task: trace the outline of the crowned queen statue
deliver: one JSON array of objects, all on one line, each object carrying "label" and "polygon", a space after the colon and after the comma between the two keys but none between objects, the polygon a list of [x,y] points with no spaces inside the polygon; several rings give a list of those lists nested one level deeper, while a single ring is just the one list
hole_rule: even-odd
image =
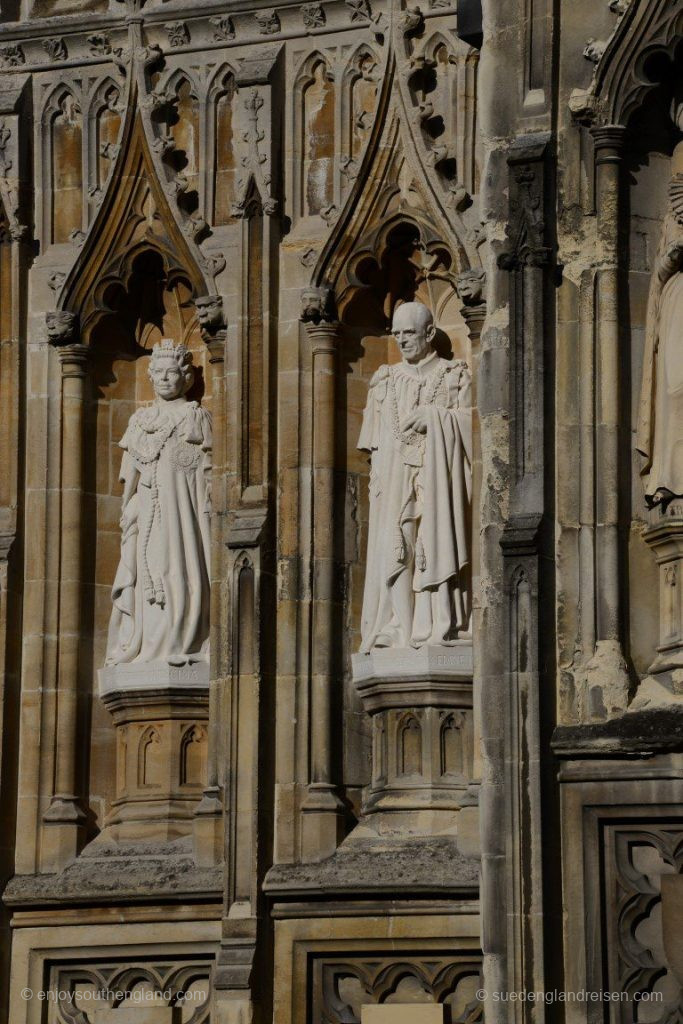
[{"label": "crowned queen statue", "polygon": [[361,630],[361,655],[384,649],[404,650],[453,646],[470,632],[470,586],[468,579],[470,556],[471,444],[470,373],[463,360],[442,358],[434,349],[435,327],[431,311],[420,302],[406,302],[395,309],[392,330],[403,360],[398,364],[381,366],[371,380],[358,448],[370,452],[370,517]]},{"label": "crowned queen statue", "polygon": [[208,662],[210,577],[209,572],[209,514],[212,435],[210,413],[185,397],[195,378],[191,352],[184,346],[164,338],[152,351],[148,372],[156,395],[152,404],[135,411],[119,444],[123,451],[120,477],[123,483],[120,560],[112,590],[113,609],[109,629],[106,666],[186,665]]}]

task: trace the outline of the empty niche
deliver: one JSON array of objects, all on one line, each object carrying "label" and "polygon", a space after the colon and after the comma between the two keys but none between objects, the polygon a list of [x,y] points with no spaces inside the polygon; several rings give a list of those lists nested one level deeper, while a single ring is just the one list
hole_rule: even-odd
[{"label": "empty niche", "polygon": [[207,730],[202,726],[193,725],[186,730],[181,740],[180,761],[180,784],[186,786],[193,786],[200,787],[205,785],[207,760]]},{"label": "empty niche", "polygon": [[442,719],[440,730],[440,763],[441,775],[452,775],[463,776],[465,771],[464,760],[463,735],[464,717],[461,713],[449,713]]},{"label": "empty niche", "polygon": [[305,215],[320,215],[334,202],[335,111],[334,83],[326,61],[319,57],[310,62],[306,83],[303,90],[303,211]]},{"label": "empty niche", "polygon": [[52,156],[51,166],[52,178],[52,240],[55,244],[68,242],[73,231],[82,230],[83,212],[83,129],[81,109],[71,92],[64,92],[59,99],[52,120],[50,132]]},{"label": "empty niche", "polygon": [[92,162],[96,170],[96,179],[93,183],[98,189],[102,189],[106,182],[116,156],[119,135],[121,126],[120,97],[119,89],[112,82],[107,82],[99,90],[92,108],[91,118],[95,126],[94,137],[96,152],[96,158]]},{"label": "empty niche", "polygon": [[176,79],[171,88],[174,94],[173,111],[171,118],[171,134],[175,144],[173,160],[175,172],[183,175],[187,182],[187,186],[177,201],[188,214],[194,212],[198,208],[199,166],[200,157],[199,150],[199,103],[196,91],[187,77],[181,76]]},{"label": "empty niche", "polygon": [[232,218],[232,205],[235,200],[236,174],[234,136],[234,115],[235,81],[232,72],[228,72],[222,77],[215,101],[214,110],[214,129],[215,147],[214,170],[214,224],[221,225],[229,223]]},{"label": "empty niche", "polygon": [[161,739],[156,727],[151,726],[144,731],[140,737],[138,749],[138,788],[159,788],[162,784],[162,768],[160,756]]},{"label": "empty niche", "polygon": [[350,79],[350,98],[348,104],[350,115],[348,129],[348,154],[356,165],[361,157],[370,133],[374,119],[378,85],[377,69],[378,61],[375,55],[368,48],[362,48],[352,59]]},{"label": "empty niche", "polygon": [[404,717],[400,722],[398,728],[398,761],[399,775],[419,775],[422,771],[422,731],[420,723],[415,716],[411,714]]}]

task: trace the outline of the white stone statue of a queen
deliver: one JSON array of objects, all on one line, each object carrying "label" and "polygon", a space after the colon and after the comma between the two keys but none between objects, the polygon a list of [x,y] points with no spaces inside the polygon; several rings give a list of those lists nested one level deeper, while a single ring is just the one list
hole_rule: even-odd
[{"label": "white stone statue of a queen", "polygon": [[441,358],[434,348],[435,327],[431,311],[420,302],[406,302],[396,308],[391,329],[402,355],[402,363],[381,366],[371,380],[358,447],[371,453],[370,492],[370,517],[362,623],[362,654],[378,648],[418,648],[428,645],[447,646],[470,633],[470,584],[471,418],[469,369],[462,360]]},{"label": "white stone statue of a queen", "polygon": [[152,351],[148,372],[155,391],[155,402],[134,412],[119,444],[123,451],[120,479],[123,483],[120,560],[112,591],[113,608],[108,637],[106,665],[165,663],[174,667],[208,661],[210,575],[209,570],[209,516],[212,433],[209,412],[185,397],[194,380],[191,352],[183,345],[164,338]]}]

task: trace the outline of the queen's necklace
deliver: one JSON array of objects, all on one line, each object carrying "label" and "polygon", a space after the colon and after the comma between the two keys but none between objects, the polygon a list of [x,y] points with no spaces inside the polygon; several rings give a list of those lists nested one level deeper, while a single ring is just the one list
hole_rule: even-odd
[{"label": "queen's necklace", "polygon": [[[389,387],[391,400],[392,420],[392,432],[395,438],[401,443],[421,447],[425,445],[425,435],[413,429],[407,432],[401,430],[394,375],[394,368],[392,368],[389,375]],[[439,369],[433,375],[425,394],[423,403],[416,404],[429,405],[433,403],[446,374],[450,368],[448,363],[443,363]],[[418,380],[418,388],[420,392],[425,384],[425,380]]]}]

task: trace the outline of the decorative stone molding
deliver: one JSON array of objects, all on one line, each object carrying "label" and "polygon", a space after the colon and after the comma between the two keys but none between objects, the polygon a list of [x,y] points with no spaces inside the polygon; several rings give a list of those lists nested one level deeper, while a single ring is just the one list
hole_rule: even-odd
[{"label": "decorative stone molding", "polygon": [[253,16],[259,27],[259,32],[266,35],[275,34],[281,32],[281,25],[279,16],[275,8],[255,11]]},{"label": "decorative stone molding", "polygon": [[326,15],[322,3],[306,3],[301,6],[301,10],[304,26],[308,29],[323,27],[326,22]]},{"label": "decorative stone molding", "polygon": [[235,30],[233,21],[231,17],[227,15],[218,15],[209,19],[210,23],[213,27],[213,40],[221,42],[229,41],[235,38]]},{"label": "decorative stone molding", "polygon": [[169,43],[172,48],[179,48],[187,45],[191,42],[190,32],[186,22],[182,21],[177,21],[168,23],[164,26],[168,36]]},{"label": "decorative stone molding", "polygon": [[0,67],[8,68],[12,68],[20,66],[26,62],[23,47],[19,44],[10,44],[0,47]]},{"label": "decorative stone molding", "polygon": [[51,61],[62,61],[67,59],[68,53],[66,45],[63,38],[59,37],[54,37],[43,40],[43,47]]}]

